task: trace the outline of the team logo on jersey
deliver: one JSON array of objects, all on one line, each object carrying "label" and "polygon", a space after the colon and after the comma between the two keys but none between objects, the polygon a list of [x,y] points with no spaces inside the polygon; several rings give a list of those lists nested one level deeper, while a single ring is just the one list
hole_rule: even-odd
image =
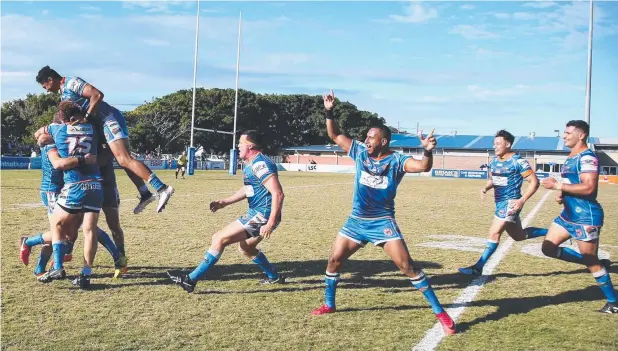
[{"label": "team logo on jersey", "polygon": [[77,125],[67,125],[67,134],[70,135],[77,135],[94,134],[94,131],[92,125],[88,124],[79,124]]},{"label": "team logo on jersey", "polygon": [[582,211],[583,210],[579,207],[576,207],[575,212],[577,213],[581,213]]},{"label": "team logo on jersey", "polygon": [[265,162],[263,161],[259,161],[252,166],[252,170],[255,176],[259,178],[261,178],[269,172],[268,168]]},{"label": "team logo on jersey", "polygon": [[376,189],[385,189],[388,187],[389,183],[388,177],[382,176],[372,175],[364,171],[361,171],[361,175],[359,179],[359,183],[366,186]]},{"label": "team logo on jersey", "polygon": [[385,228],[383,231],[386,236],[392,236],[393,234],[392,230],[389,228]]}]

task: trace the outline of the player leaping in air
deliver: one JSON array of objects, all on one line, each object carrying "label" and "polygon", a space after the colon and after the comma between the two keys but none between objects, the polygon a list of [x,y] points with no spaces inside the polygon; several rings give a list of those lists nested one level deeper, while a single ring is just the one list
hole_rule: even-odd
[{"label": "player leaping in air", "polygon": [[148,181],[158,194],[159,198],[157,212],[161,212],[174,192],[174,188],[165,184],[145,165],[132,157],[129,151],[128,131],[125,118],[119,110],[103,101],[104,96],[102,92],[90,84],[78,77],[63,77],[47,65],[37,73],[36,80],[47,92],[61,93],[61,101],[70,101],[80,106],[85,114],[88,121],[94,125],[98,130],[103,132],[105,139],[118,163],[125,171],[137,188],[140,194],[140,201],[134,210],[136,214],[144,210],[147,205],[156,199],[148,189],[144,181]]},{"label": "player leaping in air", "polygon": [[335,294],[340,275],[339,273],[342,263],[358,250],[369,242],[384,249],[403,274],[407,276],[415,288],[420,290],[429,303],[446,334],[455,334],[455,323],[442,307],[431,286],[428,279],[420,268],[415,266],[395,219],[394,201],[399,183],[406,173],[426,172],[432,168],[433,158],[432,151],[437,144],[432,132],[425,137],[420,132],[419,137],[424,148],[424,155],[422,161],[393,151],[389,147],[391,132],[389,128],[383,125],[376,125],[369,130],[364,143],[353,140],[341,133],[334,118],[333,109],[335,102],[333,90],[323,97],[326,111],[326,123],[328,136],[356,162],[356,176],[352,212],[335,240],[326,270],[325,279],[326,284],[324,305],[312,311],[313,316],[336,312]]}]

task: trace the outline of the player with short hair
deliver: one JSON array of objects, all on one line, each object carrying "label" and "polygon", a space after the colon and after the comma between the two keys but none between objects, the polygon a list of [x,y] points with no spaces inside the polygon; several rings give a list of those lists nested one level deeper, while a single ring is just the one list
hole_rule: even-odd
[{"label": "player with short hair", "polygon": [[179,171],[181,171],[181,178],[184,179],[186,178],[184,177],[187,164],[187,158],[186,151],[183,151],[181,155],[178,157],[177,162],[177,168],[175,174],[177,180]]},{"label": "player with short hair", "polygon": [[[539,180],[527,161],[512,150],[515,138],[511,133],[505,130],[501,130],[496,133],[494,140],[494,151],[496,156],[488,165],[489,179],[481,191],[483,196],[493,187],[496,206],[494,219],[490,227],[486,246],[479,260],[474,265],[458,269],[462,274],[478,276],[482,274],[483,267],[498,247],[502,232],[506,230],[510,237],[518,241],[544,236],[546,232],[529,227],[523,230],[519,215],[524,205],[535,193],[539,186]],[[530,184],[522,197],[521,190],[524,179]]]},{"label": "player with short hair", "polygon": [[455,333],[455,323],[441,305],[423,271],[415,265],[410,255],[401,232],[395,220],[395,199],[398,185],[406,173],[428,172],[432,167],[433,159],[432,151],[437,144],[432,132],[425,137],[419,132],[419,137],[424,150],[423,160],[418,160],[394,151],[389,148],[391,137],[391,130],[383,125],[376,125],[369,129],[364,143],[355,141],[341,133],[333,115],[333,108],[335,104],[335,97],[332,89],[330,93],[323,96],[326,113],[326,123],[328,136],[356,162],[356,174],[352,213],[344,224],[335,240],[326,270],[325,304],[311,312],[313,316],[336,312],[335,297],[337,284],[340,278],[339,272],[344,261],[369,242],[384,249],[403,274],[409,277],[412,285],[424,295],[447,335]]},{"label": "player with short hair", "polygon": [[103,195],[100,172],[97,164],[86,164],[85,155],[89,153],[97,156],[98,138],[94,125],[88,123],[79,106],[67,101],[60,103],[55,123],[50,124],[46,129],[53,138],[61,158],[76,157],[80,166],[73,169],[65,170],[63,175],[64,185],[59,195],[51,218],[52,230],[52,244],[54,260],[54,268],[39,277],[39,281],[44,282],[65,278],[66,274],[63,266],[64,252],[64,242],[67,237],[75,237],[81,223],[84,234],[84,265],[80,276],[72,282],[84,290],[90,286],[90,277],[92,273],[92,265],[97,249],[96,231],[99,214],[103,200]]},{"label": "player with short hair", "polygon": [[[574,263],[584,264],[592,274],[608,301],[598,312],[613,314],[618,313],[618,307],[616,293],[608,272],[598,257],[599,238],[604,219],[604,211],[597,199],[598,190],[599,162],[594,152],[588,148],[589,124],[579,119],[567,122],[563,137],[564,143],[571,151],[562,168],[560,182],[551,176],[541,181],[542,186],[547,189],[553,189],[558,191],[556,201],[565,207],[559,216],[555,218],[547,232],[542,247],[542,251],[546,256]],[[580,253],[559,246],[570,238],[575,239]]]},{"label": "player with short hair", "polygon": [[[42,171],[41,192],[42,200],[50,218],[54,210],[54,204],[64,184],[63,175],[63,170],[79,167],[78,157],[61,158],[52,137],[41,130],[37,132],[37,142],[42,151],[41,156]],[[23,264],[28,265],[32,247],[43,244],[34,272],[35,277],[41,277],[45,272],[45,268],[51,257],[52,252],[51,245],[52,235],[50,231],[20,239],[20,259]],[[124,251],[120,252],[118,248],[106,232],[100,228],[97,228],[97,241],[105,247],[112,257],[116,270],[113,277],[117,277],[126,270],[126,257],[122,258]],[[114,223],[114,218],[118,221],[118,216],[114,217],[111,213],[114,201],[118,204],[117,192],[110,191],[105,178],[103,182],[104,195],[103,208],[107,222],[117,242],[122,242],[123,238],[117,239],[119,223]],[[77,238],[77,232],[73,232],[74,237],[69,237],[65,244],[63,262],[68,262],[72,260],[73,245]],[[101,163],[102,159],[92,154],[85,155],[86,164]],[[54,267],[53,259],[50,266]],[[121,236],[123,229],[119,229]],[[107,176],[104,170],[104,177]]]},{"label": "player with short hair", "polygon": [[279,181],[277,167],[273,161],[262,153],[262,135],[253,129],[243,133],[239,140],[239,158],[244,161],[243,178],[244,185],[231,197],[210,202],[210,210],[214,212],[244,199],[248,200],[249,209],[247,213],[218,232],[213,236],[211,245],[200,264],[188,275],[178,275],[168,272],[169,278],[189,293],[193,292],[198,281],[218,260],[226,247],[238,242],[240,252],[254,261],[266,274],[267,278],[259,282],[263,284],[285,283],[285,277],[279,273],[257,246],[263,239],[268,239],[280,222],[284,196],[283,190]]},{"label": "player with short hair", "polygon": [[61,93],[61,101],[70,101],[80,106],[87,119],[103,132],[106,141],[120,166],[124,169],[129,177],[138,189],[140,196],[140,201],[134,210],[136,214],[142,211],[150,203],[156,199],[147,187],[145,181],[149,182],[158,193],[159,201],[156,212],[161,212],[174,192],[174,188],[166,185],[143,163],[133,158],[129,151],[128,132],[125,118],[120,111],[103,101],[104,94],[96,88],[79,77],[63,77],[47,65],[37,73],[36,80],[47,92]]}]

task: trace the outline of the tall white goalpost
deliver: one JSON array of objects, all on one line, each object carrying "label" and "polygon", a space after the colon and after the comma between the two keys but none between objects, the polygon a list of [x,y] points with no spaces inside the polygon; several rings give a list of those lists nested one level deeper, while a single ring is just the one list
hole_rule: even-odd
[{"label": "tall white goalpost", "polygon": [[237,165],[238,153],[236,147],[236,133],[237,119],[238,101],[239,79],[240,50],[241,46],[242,10],[239,14],[237,54],[235,85],[235,95],[234,114],[233,131],[231,132],[195,127],[195,120],[196,88],[197,66],[199,43],[200,0],[197,0],[196,30],[193,83],[193,94],[190,145],[187,154],[189,161],[187,172],[187,175],[194,175],[195,152],[194,141],[194,130],[224,134],[232,134],[233,140],[230,151],[229,174],[231,175],[235,175],[237,171]]}]

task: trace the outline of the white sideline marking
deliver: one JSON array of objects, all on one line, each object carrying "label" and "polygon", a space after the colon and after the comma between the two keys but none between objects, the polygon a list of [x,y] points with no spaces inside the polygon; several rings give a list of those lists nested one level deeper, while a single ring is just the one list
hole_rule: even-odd
[{"label": "white sideline marking", "polygon": [[[476,278],[466,287],[452,304],[456,307],[446,309],[447,312],[455,322],[469,304],[473,300],[483,287],[490,276],[511,247],[514,241],[510,236],[504,243],[499,246],[497,250],[488,261],[483,269],[483,275]],[[440,343],[445,335],[440,323],[436,322],[432,328],[428,330],[421,341],[413,347],[412,351],[423,351],[434,350]],[[522,227],[526,227],[540,209],[548,197],[552,192],[552,190],[548,190],[522,222]]]},{"label": "white sideline marking", "polygon": [[[342,182],[340,183],[333,183],[319,184],[305,185],[285,187],[284,189],[298,189],[307,188],[322,187],[340,185],[350,185],[354,182]],[[42,203],[38,202],[36,203],[14,204],[6,210],[0,209],[4,211],[11,210],[20,210],[28,208],[44,207]],[[232,191],[218,192],[203,193],[200,195],[212,195],[229,194],[233,194],[234,190],[230,190]],[[195,196],[195,193],[187,194],[179,194],[175,193],[174,197],[182,197]],[[138,201],[138,197],[133,197],[131,198],[127,198],[121,199],[121,202],[130,201]]]}]

